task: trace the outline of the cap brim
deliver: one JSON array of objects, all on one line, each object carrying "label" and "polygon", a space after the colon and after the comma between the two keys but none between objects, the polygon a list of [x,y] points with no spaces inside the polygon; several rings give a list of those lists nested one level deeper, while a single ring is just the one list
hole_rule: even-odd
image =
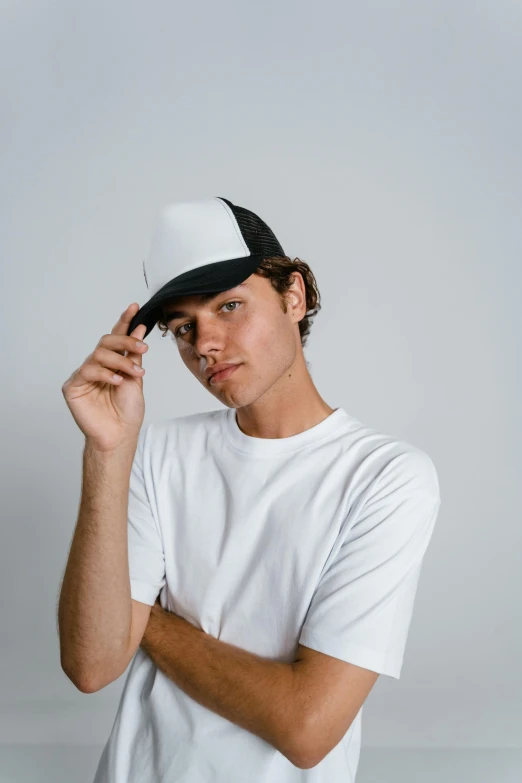
[{"label": "cap brim", "polygon": [[162,315],[161,303],[174,297],[211,293],[219,293],[235,287],[248,278],[255,271],[267,254],[256,254],[245,257],[216,262],[202,266],[179,275],[171,280],[160,289],[140,308],[131,321],[126,335],[130,335],[139,324],[146,324],[145,337],[150,333]]}]

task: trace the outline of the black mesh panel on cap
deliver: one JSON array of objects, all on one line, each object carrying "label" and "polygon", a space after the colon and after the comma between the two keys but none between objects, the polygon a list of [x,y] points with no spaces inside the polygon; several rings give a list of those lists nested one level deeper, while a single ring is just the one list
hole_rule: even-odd
[{"label": "black mesh panel on cap", "polygon": [[229,206],[235,217],[244,239],[250,251],[253,255],[262,253],[265,257],[274,256],[284,256],[285,254],[282,247],[272,231],[269,227],[261,218],[251,211],[245,208],[235,205],[226,198],[218,197]]}]

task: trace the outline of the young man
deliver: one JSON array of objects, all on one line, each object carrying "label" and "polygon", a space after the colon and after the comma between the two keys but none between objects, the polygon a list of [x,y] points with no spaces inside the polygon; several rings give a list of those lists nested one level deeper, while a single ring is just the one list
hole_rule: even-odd
[{"label": "young man", "polygon": [[417,447],[364,425],[340,406],[332,407],[321,397],[309,373],[302,348],[320,301],[314,277],[306,263],[288,258],[271,230],[256,214],[219,197],[168,205],[161,213],[143,272],[152,297],[128,322],[128,336],[144,324],[147,335],[156,324],[171,335],[187,368],[224,407],[209,412],[178,416],[141,429],[131,470],[128,506],[128,555],[132,624],[128,650],[108,679],[101,676],[88,690],[98,690],[130,667],[114,724],[100,760],[94,783],[245,783],[292,783],[353,783],[360,753],[362,705],[380,673],[399,679],[421,566],[441,503],[437,473],[429,456]]}]

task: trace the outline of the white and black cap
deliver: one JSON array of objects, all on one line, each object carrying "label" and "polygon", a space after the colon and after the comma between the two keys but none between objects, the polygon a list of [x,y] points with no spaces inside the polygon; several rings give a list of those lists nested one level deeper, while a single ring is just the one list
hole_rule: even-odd
[{"label": "white and black cap", "polygon": [[281,245],[268,225],[252,211],[236,205],[221,196],[168,204],[161,211],[157,219],[148,255],[143,262],[143,272],[151,297],[139,310],[130,323],[128,335],[140,324],[146,324],[145,338],[162,316],[161,303],[174,297],[226,291],[238,285],[254,273],[265,257],[286,256]]}]

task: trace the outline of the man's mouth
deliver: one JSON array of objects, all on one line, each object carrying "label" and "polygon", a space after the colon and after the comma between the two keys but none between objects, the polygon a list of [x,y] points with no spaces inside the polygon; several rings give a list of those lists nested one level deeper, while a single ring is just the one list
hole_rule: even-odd
[{"label": "man's mouth", "polygon": [[209,380],[209,383],[213,385],[227,379],[240,365],[236,364],[229,367],[212,375]]}]

